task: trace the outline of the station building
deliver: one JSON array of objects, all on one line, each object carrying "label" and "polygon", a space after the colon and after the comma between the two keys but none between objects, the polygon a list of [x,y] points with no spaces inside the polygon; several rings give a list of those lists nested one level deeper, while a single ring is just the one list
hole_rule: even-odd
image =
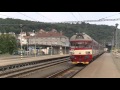
[{"label": "station building", "polygon": [[30,54],[38,54],[36,55],[46,54],[50,55],[50,54],[52,55],[59,54],[63,55],[61,54],[69,54],[69,47],[70,43],[69,42],[69,38],[63,35],[62,31],[58,32],[57,30],[53,29],[50,31],[46,31],[42,29],[41,29],[37,32],[29,32],[29,34],[28,36],[26,32],[24,32],[20,33],[18,38],[20,41],[20,43],[24,49],[25,48],[29,53]]}]

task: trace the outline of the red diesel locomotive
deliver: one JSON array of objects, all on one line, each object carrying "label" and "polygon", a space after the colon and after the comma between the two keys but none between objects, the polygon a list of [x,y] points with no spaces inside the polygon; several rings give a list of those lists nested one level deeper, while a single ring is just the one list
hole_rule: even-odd
[{"label": "red diesel locomotive", "polygon": [[102,54],[103,52],[104,54],[104,47],[97,42],[88,35],[84,33],[78,33],[80,34],[73,35],[70,39],[70,58],[73,64],[77,64],[80,63],[85,64],[89,64],[93,59],[94,58]]}]

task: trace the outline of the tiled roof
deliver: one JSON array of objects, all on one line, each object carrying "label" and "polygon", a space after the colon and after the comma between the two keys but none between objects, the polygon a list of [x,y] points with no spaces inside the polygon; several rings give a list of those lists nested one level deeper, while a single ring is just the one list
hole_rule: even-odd
[{"label": "tiled roof", "polygon": [[53,29],[52,31],[45,32],[44,30],[40,30],[36,35],[38,37],[57,37],[64,36],[60,33],[56,31],[58,30]]},{"label": "tiled roof", "polygon": [[28,38],[41,37],[64,37],[68,38],[65,36],[60,32],[60,33],[56,31],[58,30],[52,29],[51,31],[47,31],[47,33],[45,30],[41,29],[37,32],[36,31],[36,35],[34,36],[24,36],[27,40]]},{"label": "tiled roof", "polygon": [[32,36],[22,36],[26,39],[28,39]]}]

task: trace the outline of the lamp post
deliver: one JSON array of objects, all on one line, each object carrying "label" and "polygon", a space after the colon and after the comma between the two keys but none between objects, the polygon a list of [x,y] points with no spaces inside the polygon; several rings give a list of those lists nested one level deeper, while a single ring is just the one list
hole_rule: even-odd
[{"label": "lamp post", "polygon": [[66,42],[65,45],[65,54],[67,54],[66,51]]},{"label": "lamp post", "polygon": [[111,40],[112,46],[112,50],[113,52],[114,44],[114,31],[112,34],[112,42]]},{"label": "lamp post", "polygon": [[51,56],[52,54],[52,40],[51,42]]},{"label": "lamp post", "polygon": [[62,46],[62,37],[60,37],[60,55],[63,55]]},{"label": "lamp post", "polygon": [[28,48],[29,44],[29,39],[27,37],[27,57],[29,54],[29,46]]},{"label": "lamp post", "polygon": [[114,42],[115,46],[115,50],[117,51],[117,28],[118,24],[116,22],[115,26],[116,24],[115,33],[114,39],[116,40],[114,40],[115,44]]},{"label": "lamp post", "polygon": [[65,49],[65,54],[67,54],[67,49],[66,51],[67,43],[67,38],[65,38],[65,43],[64,41]]},{"label": "lamp post", "polygon": [[23,25],[21,24],[20,23],[21,32],[20,36],[21,34],[21,61],[23,56],[22,53],[22,29]]},{"label": "lamp post", "polygon": [[33,30],[34,34],[35,34],[35,58],[36,56],[36,36],[35,32],[36,34],[35,30]]}]

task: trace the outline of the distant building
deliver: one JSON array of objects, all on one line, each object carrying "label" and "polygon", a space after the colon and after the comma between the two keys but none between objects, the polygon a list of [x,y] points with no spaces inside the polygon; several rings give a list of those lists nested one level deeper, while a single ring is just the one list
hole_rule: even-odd
[{"label": "distant building", "polygon": [[15,37],[16,36],[14,32],[10,32],[7,34],[9,34]]},{"label": "distant building", "polygon": [[20,44],[24,46],[25,48],[26,46],[28,51],[29,49],[29,54],[35,54],[35,53],[39,55],[42,49],[42,52],[44,52],[44,54],[50,54],[51,52],[55,54],[59,54],[60,53],[60,49],[61,51],[63,46],[64,50],[63,51],[66,52],[68,51],[64,51],[67,50],[65,49],[69,47],[69,38],[63,35],[62,30],[61,32],[57,32],[57,30],[53,29],[50,31],[46,31],[42,29],[41,29],[37,32],[23,32],[18,35],[18,38],[20,42]]},{"label": "distant building", "polygon": [[27,44],[27,39],[25,38],[26,34],[26,32],[23,32],[19,34],[17,38],[20,42],[20,44],[25,45]]},{"label": "distant building", "polygon": [[33,36],[35,36],[35,33],[33,32],[28,32],[29,36],[28,37],[26,32],[23,32],[19,34],[17,38],[18,40],[19,38],[20,43],[23,45],[27,45],[28,43],[28,39]]},{"label": "distant building", "polygon": [[35,33],[33,32],[28,32],[30,36],[35,36]]},{"label": "distant building", "polygon": [[36,32],[35,36],[30,37],[29,40],[29,45],[35,44],[42,45],[57,45],[61,46],[59,45],[64,46],[69,46],[69,38],[63,35],[61,31],[60,33],[58,32],[56,31],[58,30],[52,29],[52,30],[47,32],[42,29],[38,32]]}]

